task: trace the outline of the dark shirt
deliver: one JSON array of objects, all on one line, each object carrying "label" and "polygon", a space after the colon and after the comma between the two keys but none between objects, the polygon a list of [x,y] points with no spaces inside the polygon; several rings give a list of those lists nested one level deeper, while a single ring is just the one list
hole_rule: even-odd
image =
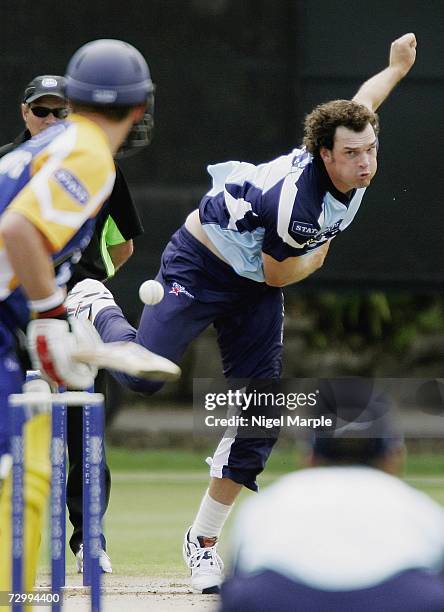
[{"label": "dark shirt", "polygon": [[[100,245],[105,224],[110,215],[126,242],[143,233],[143,227],[123,173],[116,163],[116,178],[113,190],[108,200],[103,206],[97,217],[94,234],[79,262],[75,267],[71,278],[68,284],[68,289],[72,288],[74,284],[86,278],[91,278],[103,281],[107,278],[106,267],[102,257]],[[32,137],[29,130],[24,130],[14,141],[0,147],[0,158],[9,153]]]}]

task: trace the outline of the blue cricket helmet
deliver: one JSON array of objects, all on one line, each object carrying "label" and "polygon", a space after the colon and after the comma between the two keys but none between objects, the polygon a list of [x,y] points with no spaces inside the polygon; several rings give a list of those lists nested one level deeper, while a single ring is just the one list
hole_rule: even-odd
[{"label": "blue cricket helmet", "polygon": [[70,100],[100,106],[132,106],[149,102],[154,92],[154,88],[147,63],[141,53],[131,45],[123,41],[111,39],[100,39],[85,44],[73,55],[68,65],[66,73],[66,97]]}]

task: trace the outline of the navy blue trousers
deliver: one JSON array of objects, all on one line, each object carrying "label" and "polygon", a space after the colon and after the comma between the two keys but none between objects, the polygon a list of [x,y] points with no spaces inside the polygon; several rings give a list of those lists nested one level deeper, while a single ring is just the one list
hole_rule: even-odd
[{"label": "navy blue trousers", "polygon": [[[165,297],[158,305],[145,307],[137,331],[127,322],[119,308],[111,307],[103,310],[96,316],[95,325],[104,341],[133,340],[150,350],[179,364],[188,344],[212,324],[216,328],[224,375],[228,378],[278,379],[281,373],[282,359],[283,297],[281,290],[237,275],[232,268],[219,259],[182,227],[173,235],[162,256],[160,269],[156,278],[164,287]],[[223,439],[213,458],[212,476],[228,477],[253,490],[257,490],[256,477],[262,470],[275,442],[272,438],[245,439],[237,438]],[[157,391],[163,383],[145,381],[116,372],[116,379],[133,390],[149,393]]]}]

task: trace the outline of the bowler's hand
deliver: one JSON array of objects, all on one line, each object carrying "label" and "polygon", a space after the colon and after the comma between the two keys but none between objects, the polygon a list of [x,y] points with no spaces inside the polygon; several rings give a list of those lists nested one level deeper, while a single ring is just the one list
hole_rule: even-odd
[{"label": "bowler's hand", "polygon": [[417,43],[415,35],[412,33],[408,33],[392,42],[390,52],[390,59],[389,64],[391,68],[399,72],[401,78],[403,78],[409,71],[415,62],[416,56],[416,49]]}]

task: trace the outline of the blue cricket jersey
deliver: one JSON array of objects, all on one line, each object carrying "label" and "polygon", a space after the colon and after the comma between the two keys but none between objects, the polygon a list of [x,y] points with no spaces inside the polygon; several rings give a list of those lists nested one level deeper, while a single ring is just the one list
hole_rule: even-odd
[{"label": "blue cricket jersey", "polygon": [[365,188],[355,189],[346,195],[336,189],[330,179],[322,162],[316,159],[303,148],[294,150],[269,162],[256,166],[249,163],[233,161],[208,166],[208,171],[213,180],[213,187],[203,198],[199,207],[200,220],[206,233],[213,244],[238,274],[259,282],[264,282],[262,251],[278,261],[291,257],[303,255],[339,234],[351,223],[359,208]]}]

